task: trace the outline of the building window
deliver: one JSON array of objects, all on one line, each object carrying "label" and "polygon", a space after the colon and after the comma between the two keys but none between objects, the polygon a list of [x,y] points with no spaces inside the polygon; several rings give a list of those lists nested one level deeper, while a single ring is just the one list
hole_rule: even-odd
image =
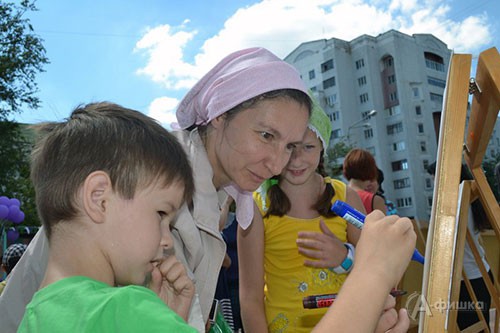
[{"label": "building window", "polygon": [[430,178],[426,178],[425,181],[425,188],[427,189],[431,189],[432,187],[432,180]]},{"label": "building window", "polygon": [[360,103],[365,103],[369,100],[368,95],[368,93],[363,93],[363,94],[359,96],[360,100]]},{"label": "building window", "polygon": [[393,58],[390,56],[383,58],[383,62],[384,68],[389,68],[393,66]]},{"label": "building window", "polygon": [[419,134],[423,134],[424,132],[424,125],[422,123],[418,123],[417,128],[418,128],[418,132]]},{"label": "building window", "polygon": [[437,103],[442,103],[443,101],[443,95],[432,93],[430,93],[430,100]]},{"label": "building window", "polygon": [[391,101],[396,101],[398,100],[397,93],[398,92],[391,92],[389,95],[390,102]]},{"label": "building window", "polygon": [[386,108],[387,116],[390,117],[401,113],[401,110],[399,105],[391,107],[387,109]]},{"label": "building window", "polygon": [[393,74],[391,76],[390,74],[387,78],[388,82],[388,84],[394,84],[395,82],[395,75]]},{"label": "building window", "polygon": [[427,152],[426,146],[426,142],[425,141],[421,141],[420,144],[420,148],[421,152]]},{"label": "building window", "polygon": [[360,68],[364,67],[364,59],[360,59],[355,62],[356,68],[357,69],[359,70]]},{"label": "building window", "polygon": [[315,78],[315,72],[314,70],[310,70],[309,73],[309,79],[311,80]]},{"label": "building window", "polygon": [[368,147],[365,149],[373,155],[371,156],[374,156],[375,158],[376,154],[375,147],[371,146],[369,147]]},{"label": "building window", "polygon": [[422,163],[424,171],[426,171],[426,173],[429,166],[429,161],[425,159],[425,160],[422,161]]},{"label": "building window", "polygon": [[323,81],[323,89],[326,89],[332,87],[336,85],[335,78],[336,77],[332,77],[328,79]]},{"label": "building window", "polygon": [[441,72],[445,72],[444,63],[443,58],[440,56],[430,52],[424,52],[425,61],[426,65],[427,68]]},{"label": "building window", "polygon": [[435,86],[442,88],[445,88],[446,84],[446,81],[444,80],[431,77],[428,77],[427,79],[429,84]]},{"label": "building window", "polygon": [[401,160],[392,162],[391,164],[392,168],[392,171],[398,171],[407,170],[409,166],[408,163],[407,159],[403,159]]},{"label": "building window", "polygon": [[398,179],[397,179],[393,181],[394,187],[394,189],[400,189],[410,187],[410,180],[407,176],[406,178]]},{"label": "building window", "polygon": [[365,139],[368,139],[373,138],[374,134],[373,136],[373,129],[371,128],[367,129],[364,130],[364,135]]},{"label": "building window", "polygon": [[358,85],[361,86],[365,85],[367,83],[366,78],[366,76],[361,76],[363,77],[358,78]]},{"label": "building window", "polygon": [[417,116],[421,116],[422,114],[421,106],[416,106],[415,109],[415,113]]},{"label": "building window", "polygon": [[311,87],[310,89],[312,92],[316,92],[317,91],[317,87],[315,86]]},{"label": "building window", "polygon": [[397,122],[399,123],[392,124],[387,126],[387,134],[389,135],[393,135],[398,133],[403,132],[403,126],[402,122]]},{"label": "building window", "polygon": [[342,137],[342,130],[340,129],[336,129],[332,131],[332,135],[333,139],[337,139],[341,137]]},{"label": "building window", "polygon": [[420,96],[420,89],[417,87],[413,87],[412,90],[412,95],[414,99],[418,99]]},{"label": "building window", "polygon": [[432,206],[433,201],[433,197],[432,196],[428,196],[430,197],[427,197],[427,203],[429,208],[433,207]]},{"label": "building window", "polygon": [[398,141],[400,142],[396,142],[392,144],[392,147],[393,151],[401,151],[405,150],[405,142],[403,141]]},{"label": "building window", "polygon": [[407,197],[405,198],[397,198],[396,200],[396,204],[398,208],[411,207],[412,205],[412,199],[411,197]]},{"label": "building window", "polygon": [[340,119],[340,112],[338,111],[334,111],[332,114],[332,121],[336,121]]},{"label": "building window", "polygon": [[328,106],[333,107],[334,105],[337,101],[337,95],[335,94],[331,94],[333,95],[330,95],[326,97],[326,101],[328,105]]},{"label": "building window", "polygon": [[333,59],[331,59],[321,64],[321,69],[322,73],[334,68]]}]

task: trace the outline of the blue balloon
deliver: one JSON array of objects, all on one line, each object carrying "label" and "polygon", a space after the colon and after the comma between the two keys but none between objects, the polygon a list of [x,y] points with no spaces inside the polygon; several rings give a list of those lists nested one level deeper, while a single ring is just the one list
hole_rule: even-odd
[{"label": "blue balloon", "polygon": [[7,219],[13,222],[14,222],[14,218],[15,220],[20,211],[20,208],[17,206],[10,206],[9,209],[9,213],[7,217]]},{"label": "blue balloon", "polygon": [[24,221],[25,216],[24,212],[20,211],[19,212],[13,219],[10,220],[14,223],[17,224],[18,224],[22,222],[23,221]]},{"label": "blue balloon", "polygon": [[21,203],[17,198],[11,198],[9,201],[11,206],[15,206],[20,207]]},{"label": "blue balloon", "polygon": [[10,199],[8,197],[4,196],[0,196],[0,205],[10,206]]},{"label": "blue balloon", "polygon": [[2,219],[6,219],[9,213],[9,207],[7,205],[1,204],[0,205],[0,220]]}]

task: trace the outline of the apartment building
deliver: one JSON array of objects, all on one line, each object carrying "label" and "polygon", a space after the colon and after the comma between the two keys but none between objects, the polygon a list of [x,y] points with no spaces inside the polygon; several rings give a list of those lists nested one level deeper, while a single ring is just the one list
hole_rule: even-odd
[{"label": "apartment building", "polygon": [[[393,29],[375,37],[364,35],[349,41],[332,38],[302,43],[286,57],[286,61],[297,68],[303,79],[323,106],[332,123],[331,145],[343,140],[351,145],[369,150],[374,155],[378,165],[385,173],[383,187],[388,198],[396,204],[400,215],[415,217],[428,222],[432,205],[433,179],[426,171],[427,166],[436,160],[439,125],[451,52],[445,43],[430,34],[415,34],[410,36]],[[500,151],[500,131],[496,131],[488,154],[494,155]]]}]

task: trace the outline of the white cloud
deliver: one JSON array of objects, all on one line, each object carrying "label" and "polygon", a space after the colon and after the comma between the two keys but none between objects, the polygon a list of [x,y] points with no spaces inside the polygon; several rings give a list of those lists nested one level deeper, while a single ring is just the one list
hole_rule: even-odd
[{"label": "white cloud", "polygon": [[183,50],[187,43],[196,35],[196,31],[186,32],[188,31],[178,31],[166,24],[148,30],[142,38],[137,42],[135,52],[144,51],[148,57],[146,66],[137,70],[137,73],[148,76],[155,82],[161,83],[168,89],[179,89],[191,87],[194,82],[193,76],[196,69],[193,65],[185,62],[183,58],[184,55]]},{"label": "white cloud", "polygon": [[456,52],[475,53],[491,42],[492,29],[489,24],[486,14],[479,16],[469,16],[460,22],[449,17],[450,7],[442,0],[429,0],[423,1],[405,0],[264,0],[256,4],[241,8],[225,21],[223,28],[214,36],[206,40],[191,62],[186,61],[185,54],[197,31],[188,29],[186,20],[182,26],[174,28],[166,24],[149,30],[137,44],[136,49],[147,54],[147,64],[137,72],[149,76],[153,80],[162,84],[168,89],[188,89],[220,59],[234,50],[252,46],[262,46],[268,48],[280,57],[284,57],[303,42],[333,37],[349,41],[363,34],[375,36],[391,29],[395,29],[407,34],[430,33],[439,38]]},{"label": "white cloud", "polygon": [[176,122],[175,110],[177,105],[179,102],[177,99],[168,97],[162,97],[156,99],[152,101],[148,109],[148,116],[149,116],[157,120],[164,126],[171,129],[171,123]]}]

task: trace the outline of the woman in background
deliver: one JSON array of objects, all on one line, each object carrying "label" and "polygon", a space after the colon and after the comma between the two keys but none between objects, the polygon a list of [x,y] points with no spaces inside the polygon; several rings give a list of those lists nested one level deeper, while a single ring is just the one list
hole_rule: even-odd
[{"label": "woman in background", "polygon": [[386,214],[387,208],[385,204],[385,200],[379,195],[374,194],[376,190],[373,193],[366,190],[367,186],[370,184],[377,184],[378,170],[375,160],[371,153],[362,149],[352,149],[345,157],[343,165],[343,172],[344,176],[348,181],[348,185],[357,192],[361,199],[365,208],[367,214],[376,209]]}]

